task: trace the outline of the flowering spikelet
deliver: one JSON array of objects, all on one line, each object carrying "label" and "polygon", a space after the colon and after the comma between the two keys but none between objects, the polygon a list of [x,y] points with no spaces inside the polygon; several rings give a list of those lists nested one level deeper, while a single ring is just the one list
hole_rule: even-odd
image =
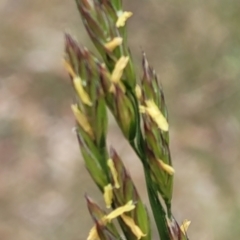
[{"label": "flowering spikelet", "polygon": [[[143,239],[145,240],[150,239],[150,229],[147,212],[139,196],[132,180],[127,170],[124,166],[120,158],[115,150],[112,147],[110,150],[110,156],[113,162],[114,167],[118,174],[118,180],[121,186],[119,189],[113,188],[114,197],[114,201],[117,206],[121,206],[130,200],[134,202],[136,207],[131,211],[127,214],[129,221],[131,218],[132,228],[137,231],[137,227],[133,227],[136,226],[146,235]],[[126,222],[122,222],[127,225],[128,235],[128,239],[135,239],[136,234],[133,232],[127,223],[127,219]],[[114,182],[113,176],[111,176],[111,182]],[[121,215],[121,219],[122,217],[124,215]]]}]

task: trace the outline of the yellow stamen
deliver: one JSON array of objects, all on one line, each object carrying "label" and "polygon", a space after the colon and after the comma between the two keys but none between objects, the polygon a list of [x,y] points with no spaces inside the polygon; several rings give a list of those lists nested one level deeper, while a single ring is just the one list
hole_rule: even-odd
[{"label": "yellow stamen", "polygon": [[124,205],[120,207],[119,207],[111,212],[111,213],[104,217],[107,221],[110,221],[118,217],[124,213],[127,212],[132,211],[135,207],[135,205],[134,205],[132,200],[130,201]]},{"label": "yellow stamen", "polygon": [[110,208],[112,203],[113,195],[113,189],[111,184],[108,184],[108,185],[104,187],[104,198],[106,206],[106,208]]},{"label": "yellow stamen", "polygon": [[76,104],[74,105],[71,106],[71,107],[76,119],[79,124],[83,129],[85,132],[89,134],[92,139],[94,139],[94,135],[91,127],[86,117],[78,108]]},{"label": "yellow stamen", "polygon": [[107,163],[107,164],[110,169],[111,173],[113,177],[114,183],[114,187],[118,189],[119,187],[120,189],[120,185],[118,181],[118,175],[116,170],[112,159],[109,159]]},{"label": "yellow stamen", "polygon": [[166,119],[161,112],[153,100],[147,100],[145,101],[146,105],[146,109],[145,107],[146,112],[150,115],[152,119],[157,125],[160,129],[164,131],[168,131],[169,127],[168,123]]},{"label": "yellow stamen", "polygon": [[132,16],[133,14],[132,12],[128,12],[124,11],[126,12],[122,12],[120,16],[119,16],[117,21],[116,23],[116,27],[119,27],[117,28],[125,26],[126,20]]},{"label": "yellow stamen", "polygon": [[142,91],[139,85],[137,84],[135,88],[135,92],[138,99],[139,100],[141,100],[142,96]]},{"label": "yellow stamen", "polygon": [[184,235],[186,235],[186,233],[188,229],[191,222],[192,221],[190,221],[186,219],[187,220],[184,220],[180,228]]},{"label": "yellow stamen", "polygon": [[89,96],[85,90],[84,89],[82,85],[82,81],[80,77],[78,76],[79,77],[74,77],[73,80],[74,87],[83,103],[89,106],[92,106],[92,103]]},{"label": "yellow stamen", "polygon": [[84,89],[82,85],[82,81],[80,77],[78,76],[77,76],[69,62],[66,60],[64,60],[64,65],[69,74],[73,79],[73,81],[74,87],[83,103],[84,103],[89,106],[92,106],[92,103],[89,96]]},{"label": "yellow stamen", "polygon": [[121,79],[123,72],[124,69],[128,63],[129,59],[129,57],[122,56],[117,62],[115,65],[114,69],[111,76],[111,81],[115,83],[119,83]]},{"label": "yellow stamen", "polygon": [[132,232],[137,238],[137,239],[141,239],[143,237],[147,235],[143,233],[139,227],[140,226],[137,226],[132,218],[124,214],[122,214],[121,217],[127,226],[129,226]]},{"label": "yellow stamen", "polygon": [[100,238],[97,231],[96,226],[93,226],[90,231],[88,236],[87,240],[100,240]]},{"label": "yellow stamen", "polygon": [[123,40],[121,37],[116,37],[113,39],[109,42],[108,42],[104,45],[106,49],[107,49],[111,52],[117,47],[122,44]]},{"label": "yellow stamen", "polygon": [[67,71],[72,78],[75,78],[76,76],[76,75],[72,67],[68,61],[64,59],[64,66]]},{"label": "yellow stamen", "polygon": [[176,172],[175,171],[173,167],[165,163],[161,160],[158,160],[161,166],[161,168],[169,174],[172,175]]}]

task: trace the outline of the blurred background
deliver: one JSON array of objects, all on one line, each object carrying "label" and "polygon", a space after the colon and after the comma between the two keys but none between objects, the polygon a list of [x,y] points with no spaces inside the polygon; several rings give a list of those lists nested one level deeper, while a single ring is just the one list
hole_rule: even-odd
[{"label": "blurred background", "polygon": [[[240,239],[240,193],[239,189],[240,173],[240,35],[239,27],[240,17],[240,1],[230,0],[132,0],[123,2],[126,10],[134,11],[134,16],[128,21],[129,43],[137,66],[138,76],[141,77],[141,50],[145,50],[151,64],[156,70],[163,85],[170,115],[171,150],[176,172],[173,205],[175,215],[179,223],[186,218],[192,221],[189,231],[189,239],[213,240]],[[101,204],[101,196],[84,168],[73,129],[75,121],[69,108],[74,99],[68,76],[62,65],[64,46],[63,33],[67,31],[74,35],[79,41],[89,47],[91,46],[73,0],[69,1],[60,1],[0,0],[0,196],[0,240],[79,240],[86,239],[92,223],[85,205],[84,194],[88,194]],[[109,122],[109,144],[115,146],[130,171],[144,202],[148,205],[141,165],[122,136],[113,119]],[[156,236],[156,227],[152,225]]]}]

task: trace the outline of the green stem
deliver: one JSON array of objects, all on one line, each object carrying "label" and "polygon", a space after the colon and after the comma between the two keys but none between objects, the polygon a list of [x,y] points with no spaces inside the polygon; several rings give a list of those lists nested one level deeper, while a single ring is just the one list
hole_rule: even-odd
[{"label": "green stem", "polygon": [[156,225],[157,225],[158,232],[161,240],[170,240],[170,237],[166,220],[166,216],[165,211],[158,197],[157,191],[154,189],[153,184],[154,184],[150,176],[149,175],[149,171],[144,166],[144,171],[147,188],[148,194],[149,199],[152,210]]}]

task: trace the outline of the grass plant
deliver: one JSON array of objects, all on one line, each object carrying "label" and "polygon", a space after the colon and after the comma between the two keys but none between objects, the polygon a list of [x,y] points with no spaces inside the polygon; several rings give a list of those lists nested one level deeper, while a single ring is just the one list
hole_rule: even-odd
[{"label": "grass plant", "polygon": [[[144,52],[142,59],[142,78],[138,81],[130,51],[127,45],[127,36],[126,21],[132,16],[131,12],[123,11],[122,0],[76,0],[77,6],[84,25],[101,58],[97,58],[95,54],[80,44],[68,34],[65,35],[65,54],[64,65],[70,77],[72,85],[76,93],[75,102],[71,107],[76,120],[76,132],[80,148],[87,170],[103,195],[106,206],[102,208],[88,196],[86,196],[87,205],[93,221],[93,226],[89,233],[88,240],[114,240],[120,239],[133,240],[137,239],[152,240],[150,220],[147,209],[141,200],[133,181],[116,150],[112,146],[109,150],[106,143],[108,127],[108,121],[107,108],[111,111],[123,135],[132,147],[142,164],[151,208],[159,234],[159,240],[184,240],[188,239],[186,231],[190,222],[186,221],[180,226],[173,216],[171,204],[172,198],[174,174],[169,145],[169,132],[168,115],[163,90],[159,83],[157,75],[154,70],[149,64]],[[117,220],[120,228],[116,227]]]}]

